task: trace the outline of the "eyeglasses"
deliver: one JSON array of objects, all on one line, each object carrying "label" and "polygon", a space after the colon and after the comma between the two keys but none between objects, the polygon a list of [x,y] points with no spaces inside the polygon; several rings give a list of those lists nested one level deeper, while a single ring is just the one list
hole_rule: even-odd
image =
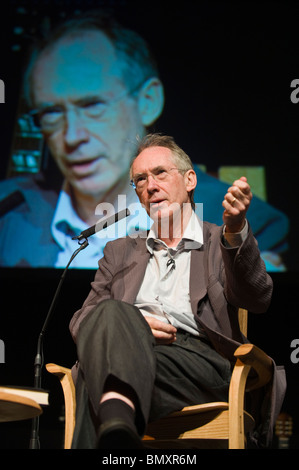
[{"label": "eyeglasses", "polygon": [[34,126],[46,132],[50,133],[62,128],[64,126],[66,118],[66,114],[68,111],[72,111],[85,120],[101,120],[105,115],[109,107],[113,105],[128,96],[133,94],[140,88],[142,84],[140,84],[132,90],[126,90],[112,100],[103,100],[98,97],[92,96],[80,99],[76,104],[65,106],[50,104],[38,109],[31,110],[28,114],[33,122]]},{"label": "eyeglasses", "polygon": [[168,169],[166,169],[162,167],[158,167],[148,174],[144,173],[145,174],[138,174],[134,176],[130,182],[131,185],[134,189],[139,190],[143,190],[148,183],[148,177],[151,176],[155,181],[160,182],[166,181],[170,177],[170,173],[172,170],[176,170],[183,174],[186,172],[175,167]]}]

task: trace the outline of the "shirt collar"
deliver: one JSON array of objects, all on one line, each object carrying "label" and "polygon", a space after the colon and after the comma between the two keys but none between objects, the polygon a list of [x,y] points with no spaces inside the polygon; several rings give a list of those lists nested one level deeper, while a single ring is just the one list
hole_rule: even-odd
[{"label": "shirt collar", "polygon": [[72,237],[79,234],[84,230],[88,228],[88,226],[77,214],[73,207],[70,195],[67,191],[65,184],[59,195],[57,204],[53,219],[51,225],[51,231],[54,238],[59,245],[64,249],[66,244],[65,239],[66,236]]},{"label": "shirt collar", "polygon": [[[177,249],[199,249],[203,244],[203,234],[202,221],[194,211],[192,211],[192,214],[185,230],[182,238],[177,247]],[[152,254],[153,252],[155,243],[163,244],[165,243],[157,238],[153,224],[148,234],[146,242],[148,251]]]}]

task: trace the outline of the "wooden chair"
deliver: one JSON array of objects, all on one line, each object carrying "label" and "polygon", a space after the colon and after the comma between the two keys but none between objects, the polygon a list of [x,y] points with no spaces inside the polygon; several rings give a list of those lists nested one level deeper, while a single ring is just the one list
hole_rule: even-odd
[{"label": "wooden chair", "polygon": [[[173,413],[162,419],[148,425],[144,441],[145,447],[158,448],[196,448],[215,447],[214,443],[223,448],[223,443],[230,449],[244,449],[246,445],[246,435],[255,425],[253,417],[244,410],[245,391],[250,391],[264,386],[271,380],[273,372],[272,360],[262,351],[252,344],[243,344],[235,352],[236,362],[234,367],[230,384],[228,402],[217,402],[185,407],[181,410]],[[63,389],[65,400],[65,449],[70,449],[75,425],[75,390],[70,370],[55,364],[46,364],[47,370],[59,377]],[[239,322],[241,330],[247,337],[247,310],[239,309]],[[252,368],[255,372],[253,379],[249,379],[248,375]]]}]

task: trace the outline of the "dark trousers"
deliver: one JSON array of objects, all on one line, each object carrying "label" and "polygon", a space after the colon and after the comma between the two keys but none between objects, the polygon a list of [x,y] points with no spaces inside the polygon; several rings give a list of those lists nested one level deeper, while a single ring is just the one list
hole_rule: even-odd
[{"label": "dark trousers", "polygon": [[227,401],[231,369],[230,362],[221,356],[206,342],[183,331],[178,331],[176,342],[170,345],[157,345],[148,324],[136,307],[120,301],[104,300],[81,322],[77,343],[78,358],[80,364],[76,387],[76,424],[73,441],[73,448],[94,448],[96,441],[97,431],[100,424],[97,417],[97,413],[101,396],[108,378],[115,378],[130,389],[136,405],[136,426],[141,436],[145,431],[146,423],[189,405],[204,403],[211,401]]}]

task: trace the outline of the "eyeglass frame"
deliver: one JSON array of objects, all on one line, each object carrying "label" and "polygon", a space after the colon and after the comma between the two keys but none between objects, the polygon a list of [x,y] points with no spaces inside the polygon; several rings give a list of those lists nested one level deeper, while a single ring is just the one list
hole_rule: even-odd
[{"label": "eyeglass frame", "polygon": [[[125,90],[116,97],[110,100],[104,100],[99,97],[91,96],[88,98],[79,99],[78,102],[83,104],[82,105],[78,104],[71,105],[75,108],[76,113],[77,112],[83,113],[84,118],[95,119],[100,118],[107,109],[109,107],[113,105],[127,96],[132,95],[139,90],[146,81],[144,80],[131,90],[129,89]],[[58,118],[59,122],[65,121],[66,109],[63,105],[57,105],[49,103],[45,106],[39,109],[33,109],[27,112],[24,116],[29,116],[33,123],[35,127],[42,131],[50,133],[62,127],[62,126],[57,123],[45,127],[40,124],[40,118],[38,124],[36,120],[38,115],[46,110],[54,109],[58,109],[63,114]],[[89,107],[87,106],[91,105],[96,102],[99,103],[103,106],[105,106],[105,109],[102,109],[97,115],[91,116],[84,113],[84,106]]]},{"label": "eyeglass frame", "polygon": [[[177,167],[173,167],[167,170],[163,167],[161,166],[159,166],[153,170],[159,171],[157,170],[162,170],[166,173],[165,178],[159,181],[164,181],[168,178],[166,177],[171,175],[168,173],[173,170],[176,170],[183,175],[189,170],[187,169],[181,169]],[[148,185],[148,177],[151,176],[152,176],[155,181],[158,181],[160,180],[156,178],[160,175],[158,174],[156,174],[156,175],[151,172],[149,174],[143,173],[138,174],[137,177],[145,176],[146,178],[146,182]],[[135,177],[130,180],[130,185],[134,188],[132,189],[138,190],[136,183],[134,181]]]}]

